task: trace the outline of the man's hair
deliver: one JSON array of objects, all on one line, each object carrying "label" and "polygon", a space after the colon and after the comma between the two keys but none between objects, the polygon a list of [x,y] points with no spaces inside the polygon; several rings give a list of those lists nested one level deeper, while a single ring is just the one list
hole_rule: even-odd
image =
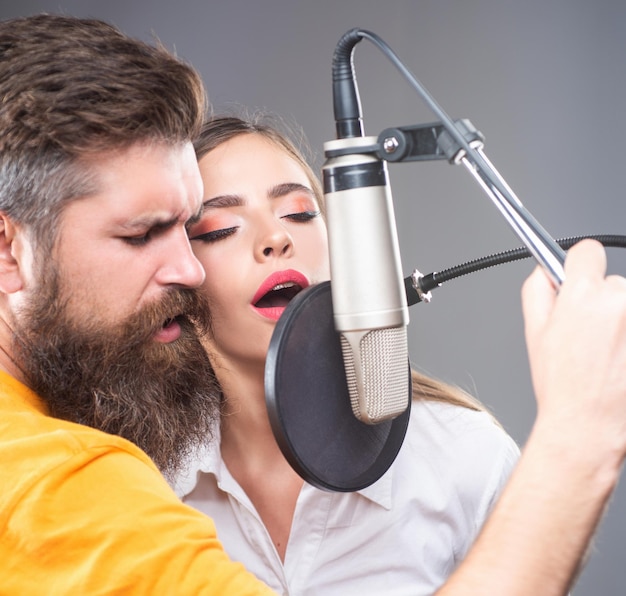
[{"label": "man's hair", "polygon": [[160,44],[152,45],[129,37],[103,21],[56,15],[41,14],[0,22],[0,211],[32,229],[34,241],[44,248],[51,248],[54,242],[54,223],[66,201],[94,192],[94,180],[89,166],[99,154],[124,150],[135,144],[156,142],[174,145],[194,139],[208,107],[201,79],[194,69],[174,56]]}]

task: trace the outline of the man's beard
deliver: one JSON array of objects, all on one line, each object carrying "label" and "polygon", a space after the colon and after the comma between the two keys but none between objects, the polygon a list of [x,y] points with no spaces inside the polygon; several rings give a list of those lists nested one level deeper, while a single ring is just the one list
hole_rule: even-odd
[{"label": "man's beard", "polygon": [[[53,416],[92,427],[127,439],[143,449],[170,481],[195,448],[210,439],[211,430],[220,413],[220,389],[207,355],[197,335],[209,328],[209,307],[198,291],[186,289],[169,290],[160,302],[147,306],[117,325],[107,325],[95,321],[78,323],[65,302],[60,298],[59,275],[49,270],[46,274],[47,282],[41,284],[42,290],[20,314],[14,335],[16,355],[29,385],[46,403]],[[152,336],[173,316],[183,331],[176,341],[169,343],[156,342]]]}]

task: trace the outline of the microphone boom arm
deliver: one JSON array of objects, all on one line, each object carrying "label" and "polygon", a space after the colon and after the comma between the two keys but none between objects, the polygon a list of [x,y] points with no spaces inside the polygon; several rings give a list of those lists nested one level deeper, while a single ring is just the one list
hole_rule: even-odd
[{"label": "microphone boom arm", "polygon": [[[482,151],[483,142],[482,135],[473,135],[466,125],[467,121],[454,121],[450,118],[413,74],[408,70],[393,51],[380,37],[369,31],[353,28],[341,38],[337,46],[333,60],[333,83],[335,114],[339,138],[363,136],[361,108],[353,65],[353,49],[362,38],[368,39],[380,48],[438,117],[440,122],[425,126],[434,130],[443,126],[443,130],[437,137],[435,150],[430,152],[431,157],[424,156],[417,159],[441,159],[446,157],[451,164],[462,163],[472,175],[498,208],[514,231],[535,258],[544,268],[557,288],[564,280],[564,269],[565,253],[523,205]],[[383,131],[384,139],[378,150],[379,157],[389,160],[401,143],[398,138]],[[403,155],[390,161],[404,161],[407,155]],[[403,129],[412,132],[421,128],[417,126]]]}]

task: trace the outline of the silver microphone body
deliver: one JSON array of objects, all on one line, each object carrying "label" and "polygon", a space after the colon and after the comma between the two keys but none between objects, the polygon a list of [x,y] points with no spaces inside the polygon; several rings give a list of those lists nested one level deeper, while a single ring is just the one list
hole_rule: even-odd
[{"label": "silver microphone body", "polygon": [[[373,153],[367,153],[365,147],[375,145],[376,137],[353,137],[324,143],[327,159],[323,167],[323,176],[329,239],[331,282],[334,324],[340,336],[352,410],[357,419],[372,425],[397,416],[407,408],[410,397],[407,333],[409,318],[394,214],[386,163]],[[357,153],[362,145],[364,153]]]}]

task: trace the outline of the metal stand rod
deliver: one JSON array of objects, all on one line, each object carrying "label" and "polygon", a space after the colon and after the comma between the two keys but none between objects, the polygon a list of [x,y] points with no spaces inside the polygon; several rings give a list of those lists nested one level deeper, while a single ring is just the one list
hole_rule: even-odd
[{"label": "metal stand rod", "polygon": [[[563,266],[566,254],[553,239],[523,206],[501,176],[490,163],[482,151],[465,138],[465,131],[453,121],[415,76],[400,60],[393,50],[376,34],[365,30],[352,30],[353,43],[358,42],[358,36],[369,39],[384,51],[386,55],[437,116],[450,136],[458,145],[460,151],[453,163],[463,163],[480,184],[497,206],[531,253],[545,269],[557,287],[564,281]],[[353,70],[351,63],[349,70]]]},{"label": "metal stand rod", "polygon": [[[536,259],[544,268],[557,287],[565,280],[563,265],[565,258],[565,252],[545,231],[525,208],[510,188],[491,164],[481,149],[474,149],[489,167],[489,172],[468,159],[467,153],[459,160],[474,177],[502,214],[518,236]],[[499,185],[494,184],[494,177],[499,181]]]}]

